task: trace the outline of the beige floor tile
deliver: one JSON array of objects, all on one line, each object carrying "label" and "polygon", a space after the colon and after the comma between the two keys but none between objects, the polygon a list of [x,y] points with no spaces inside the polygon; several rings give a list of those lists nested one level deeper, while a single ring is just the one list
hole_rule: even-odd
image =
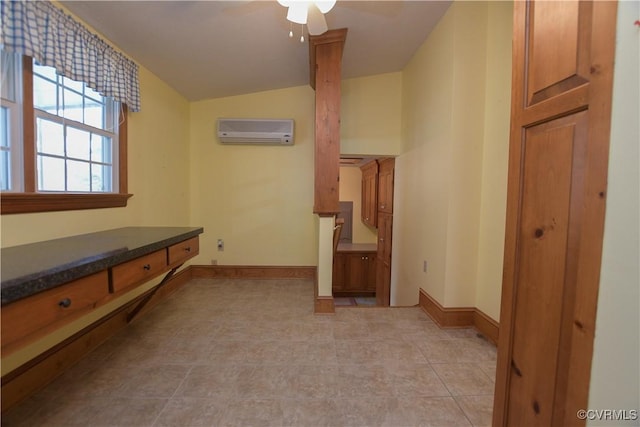
[{"label": "beige floor tile", "polygon": [[458,396],[455,398],[461,408],[474,427],[490,427],[492,423],[493,399],[493,395],[484,395],[482,396]]},{"label": "beige floor tile", "polygon": [[394,398],[349,398],[339,400],[338,405],[343,416],[343,422],[337,425],[347,427],[363,427],[367,426],[374,427],[394,427],[411,426],[410,422],[406,417],[406,411],[401,408],[400,399]]},{"label": "beige floor tile", "polygon": [[472,363],[481,360],[488,360],[489,355],[485,355],[479,350],[475,339],[464,338],[464,339],[425,340],[425,341],[416,343],[417,347],[421,350],[423,354],[430,363]]},{"label": "beige floor tile", "polygon": [[400,399],[400,408],[404,412],[408,426],[417,427],[447,427],[472,426],[453,398],[449,397],[414,397],[412,398]]},{"label": "beige floor tile", "polygon": [[484,373],[477,364],[432,364],[433,368],[453,396],[488,395],[493,395],[494,389],[494,383],[491,378]]},{"label": "beige floor tile", "polygon": [[252,370],[244,369],[238,376],[235,382],[236,391],[235,397],[242,399],[268,399],[275,398],[294,397],[290,381],[289,369],[289,365],[256,365]]},{"label": "beige floor tile", "polygon": [[183,398],[176,398],[169,401],[159,416],[154,425],[156,427],[208,427],[221,425],[223,414],[227,406],[227,401],[223,399]]},{"label": "beige floor tile", "polygon": [[312,365],[299,365],[290,367],[288,373],[287,384],[288,388],[285,393],[285,396],[300,399],[336,398],[339,385],[339,371],[337,366],[333,365],[318,366]]},{"label": "beige floor tile", "polygon": [[290,351],[290,359],[291,363],[298,364],[332,365],[337,364],[337,356],[336,343],[333,339],[328,341],[311,341],[296,343],[293,345],[283,343],[282,346]]},{"label": "beige floor tile", "polygon": [[133,427],[151,426],[166,404],[167,399],[116,398],[83,398],[58,401],[54,404],[47,404],[29,419],[27,424],[5,424],[4,415],[2,425],[17,425],[45,427],[90,426],[94,427],[129,426]]},{"label": "beige floor tile", "polygon": [[494,360],[489,360],[485,361],[480,361],[476,363],[480,366],[481,370],[486,374],[495,382],[496,374],[496,361]]},{"label": "beige floor tile", "polygon": [[338,387],[338,396],[344,398],[388,397],[394,397],[393,381],[383,365],[361,364],[339,364],[337,381]]},{"label": "beige floor tile", "polygon": [[282,426],[284,423],[284,414],[281,400],[277,399],[244,399],[242,400],[234,400],[229,402],[224,412],[221,424],[223,426],[236,427],[256,426],[254,427],[269,426]]},{"label": "beige floor tile", "polygon": [[289,399],[281,401],[281,406],[283,413],[283,426],[300,427],[332,427],[345,425],[343,415],[340,409],[338,401],[334,399]]},{"label": "beige floor tile", "polygon": [[238,383],[238,379],[241,375],[246,376],[253,372],[254,366],[248,365],[218,364],[216,365],[197,365],[193,367],[174,395],[177,397],[208,398],[228,398],[235,397]]},{"label": "beige floor tile", "polygon": [[[369,334],[369,328],[367,322],[358,320],[354,321],[347,321],[335,322],[333,325],[333,332],[335,340],[372,340]],[[358,310],[356,309],[343,309],[346,310]]]},{"label": "beige floor tile", "polygon": [[391,379],[395,395],[399,397],[410,397],[423,396],[427,397],[446,396],[450,396],[449,391],[429,364],[425,363],[406,363],[403,361],[385,365],[386,370]]},{"label": "beige floor tile", "polygon": [[117,392],[118,395],[124,397],[135,397],[154,398],[171,397],[186,377],[192,366],[184,365],[165,365],[153,365],[138,369],[127,371],[126,378],[122,381],[122,385]]},{"label": "beige floor tile", "polygon": [[208,353],[207,360],[203,361],[202,364],[239,364],[248,363],[248,353],[252,344],[252,341],[242,340],[221,340],[217,341],[213,341]]}]

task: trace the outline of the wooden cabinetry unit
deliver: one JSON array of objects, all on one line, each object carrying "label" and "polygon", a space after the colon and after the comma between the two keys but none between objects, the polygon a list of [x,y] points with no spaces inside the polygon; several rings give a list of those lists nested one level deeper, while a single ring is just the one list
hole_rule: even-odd
[{"label": "wooden cabinetry unit", "polygon": [[376,252],[372,251],[364,251],[362,252],[337,252],[334,257],[333,274],[333,289],[334,295],[370,295],[375,292],[376,268]]},{"label": "wooden cabinetry unit", "polygon": [[168,265],[171,267],[182,264],[186,260],[193,257],[199,253],[199,237],[195,237],[173,245],[168,248]]},{"label": "wooden cabinetry unit", "polygon": [[[199,249],[198,236],[191,237],[202,230],[182,228],[126,228],[73,237],[11,248],[3,249],[3,303],[1,312],[1,345],[3,357],[92,312],[95,308],[113,300],[164,273],[173,272],[188,259],[197,255]],[[74,271],[84,269],[94,272],[86,276],[74,278]],[[93,256],[85,257],[88,251],[94,251]],[[40,290],[50,282],[50,289]],[[47,269],[39,271],[41,265],[46,265]],[[86,242],[91,242],[91,247],[87,249]],[[141,255],[131,260],[132,254]]]},{"label": "wooden cabinetry unit", "polygon": [[2,324],[1,330],[2,336],[2,349],[3,355],[20,346],[25,339],[32,340],[56,329],[80,317],[105,302],[109,294],[109,286],[107,270],[75,280],[64,285],[48,290],[6,306],[0,311]]},{"label": "wooden cabinetry unit", "polygon": [[393,213],[393,197],[394,177],[395,159],[391,158],[378,160],[379,167],[378,168],[378,192],[377,196],[378,212]]},{"label": "wooden cabinetry unit", "polygon": [[370,226],[375,227],[377,226],[377,210],[378,177],[378,164],[376,161],[372,161],[361,167],[362,177],[361,206],[361,218],[362,222]]},{"label": "wooden cabinetry unit", "polygon": [[158,275],[166,269],[167,265],[167,254],[165,249],[150,254],[135,259],[116,266],[112,268],[112,289],[114,293],[140,284]]}]

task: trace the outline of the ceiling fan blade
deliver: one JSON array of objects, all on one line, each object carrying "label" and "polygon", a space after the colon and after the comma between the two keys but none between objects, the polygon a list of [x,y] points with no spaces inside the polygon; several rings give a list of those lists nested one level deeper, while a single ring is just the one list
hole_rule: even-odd
[{"label": "ceiling fan blade", "polygon": [[308,10],[307,25],[308,31],[310,35],[320,35],[326,32],[328,28],[324,15],[315,4],[311,4]]}]

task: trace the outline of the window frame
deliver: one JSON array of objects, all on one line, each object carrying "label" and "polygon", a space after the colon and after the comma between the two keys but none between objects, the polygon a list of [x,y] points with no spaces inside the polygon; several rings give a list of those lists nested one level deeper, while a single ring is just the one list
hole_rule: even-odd
[{"label": "window frame", "polygon": [[119,118],[118,143],[118,192],[104,193],[50,192],[37,192],[36,187],[36,168],[35,115],[33,103],[33,69],[31,56],[22,55],[22,97],[23,185],[22,191],[12,192],[2,192],[0,208],[2,214],[28,213],[73,210],[126,207],[128,200],[133,195],[128,192],[127,155],[128,109],[126,104],[121,103]]}]

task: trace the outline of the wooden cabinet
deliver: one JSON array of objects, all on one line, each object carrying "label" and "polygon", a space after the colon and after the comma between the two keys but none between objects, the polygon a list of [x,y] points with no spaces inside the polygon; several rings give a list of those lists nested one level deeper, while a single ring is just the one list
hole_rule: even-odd
[{"label": "wooden cabinet", "polygon": [[158,275],[167,268],[167,255],[166,248],[153,253],[135,259],[116,266],[112,268],[112,291],[115,293],[127,288],[136,286]]},{"label": "wooden cabinet", "polygon": [[332,283],[332,288],[334,292],[342,292],[345,288],[345,280],[346,264],[347,254],[338,252],[335,252],[333,260]]},{"label": "wooden cabinet", "polygon": [[199,237],[195,237],[173,245],[168,248],[168,265],[171,267],[182,264],[186,260],[195,256],[199,253]]},{"label": "wooden cabinet", "polygon": [[375,266],[376,262],[376,252],[337,252],[334,257],[333,274],[333,294],[354,295],[369,295],[375,292],[376,274]]},{"label": "wooden cabinet", "polygon": [[362,175],[361,208],[361,218],[362,222],[372,227],[377,227],[377,209],[378,177],[378,164],[376,161],[372,161],[361,167]]},{"label": "wooden cabinet", "polygon": [[383,213],[379,213],[378,222],[378,249],[377,256],[384,261],[390,263],[391,261],[391,252],[393,217],[391,214]]},{"label": "wooden cabinet", "polygon": [[23,298],[5,305],[0,309],[2,338],[1,343],[3,357],[77,319],[90,313],[97,307],[180,265],[186,260],[197,255],[199,251],[199,238],[196,236],[122,263],[110,266],[98,272]]},{"label": "wooden cabinet", "polygon": [[32,340],[42,336],[80,317],[105,302],[109,294],[109,286],[107,270],[97,273],[68,283],[2,307],[1,314],[2,351],[3,355],[22,345],[25,340]]},{"label": "wooden cabinet", "polygon": [[378,206],[378,212],[393,213],[393,195],[394,179],[395,159],[391,158],[378,160],[379,167],[378,168],[378,192],[377,196]]}]

